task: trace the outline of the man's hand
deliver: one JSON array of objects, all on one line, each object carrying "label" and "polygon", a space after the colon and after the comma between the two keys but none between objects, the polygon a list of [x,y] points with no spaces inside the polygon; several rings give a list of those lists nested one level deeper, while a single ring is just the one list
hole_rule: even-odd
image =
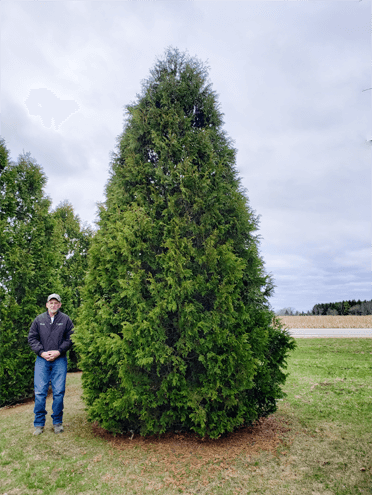
[{"label": "man's hand", "polygon": [[41,357],[50,362],[54,361],[54,360],[60,356],[60,352],[57,350],[51,350],[53,351],[49,351],[41,353]]}]

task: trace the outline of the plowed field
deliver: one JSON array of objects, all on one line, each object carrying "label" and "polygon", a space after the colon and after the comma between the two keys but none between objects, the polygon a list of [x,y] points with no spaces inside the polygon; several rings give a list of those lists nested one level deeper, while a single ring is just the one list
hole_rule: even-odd
[{"label": "plowed field", "polygon": [[280,316],[281,321],[290,329],[295,328],[372,328],[372,315],[358,316],[351,315],[343,316],[317,316],[313,315],[311,316]]}]

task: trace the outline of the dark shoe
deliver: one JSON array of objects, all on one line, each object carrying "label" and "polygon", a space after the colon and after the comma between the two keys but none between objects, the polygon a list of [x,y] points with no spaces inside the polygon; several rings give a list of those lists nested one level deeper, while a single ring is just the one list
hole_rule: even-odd
[{"label": "dark shoe", "polygon": [[44,427],[38,426],[36,426],[34,431],[33,435],[39,435],[43,433],[43,431]]},{"label": "dark shoe", "polygon": [[62,433],[64,430],[62,423],[60,424],[54,425],[54,432],[55,434]]}]

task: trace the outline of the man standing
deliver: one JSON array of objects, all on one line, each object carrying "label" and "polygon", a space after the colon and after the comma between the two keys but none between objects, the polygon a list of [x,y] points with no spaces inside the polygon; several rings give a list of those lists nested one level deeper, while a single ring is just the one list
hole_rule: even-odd
[{"label": "man standing", "polygon": [[47,413],[45,406],[50,381],[51,382],[53,393],[52,417],[55,434],[63,432],[63,403],[67,370],[67,361],[66,352],[72,345],[71,336],[73,332],[73,323],[67,315],[59,311],[61,304],[61,297],[54,293],[48,296],[46,305],[47,311],[36,317],[31,326],[28,337],[28,341],[31,348],[37,355],[35,366],[34,380],[35,398],[35,406],[34,410],[35,416],[34,424],[35,428],[34,435],[42,434],[45,423],[45,417]]}]

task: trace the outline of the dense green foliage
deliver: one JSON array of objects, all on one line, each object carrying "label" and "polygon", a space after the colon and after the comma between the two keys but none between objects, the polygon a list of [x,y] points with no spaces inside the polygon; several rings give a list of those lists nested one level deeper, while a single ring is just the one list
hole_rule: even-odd
[{"label": "dense green foliage", "polygon": [[161,432],[171,429],[190,429],[213,438],[275,411],[277,399],[283,396],[280,386],[285,380],[285,358],[295,342],[278,324],[272,326],[273,314],[267,301],[274,288],[270,276],[265,274],[256,236],[257,219],[241,189],[235,166],[235,150],[221,127],[223,123],[216,96],[207,80],[207,70],[200,62],[170,49],[163,60],[156,64],[135,103],[127,107],[126,123],[113,159],[111,175],[106,190],[106,203],[101,205],[99,228],[92,242],[79,324],[73,337],[81,357],[80,366],[83,371],[84,395],[91,418],[110,431],[139,431],[143,434]]},{"label": "dense green foliage", "polygon": [[[62,288],[60,293],[63,303],[61,310],[68,315],[75,323],[81,302],[81,291],[85,274],[87,270],[87,253],[94,233],[91,227],[82,223],[78,215],[74,214],[73,206],[67,201],[63,201],[52,213],[56,223],[57,234],[61,244],[60,251],[61,255],[61,265],[58,272]],[[77,362],[77,356],[73,347],[68,353],[68,371],[75,371],[78,369]]]},{"label": "dense green foliage", "polygon": [[0,310],[1,332],[0,359],[0,378],[1,384],[0,405],[21,399],[32,393],[33,385],[33,365],[36,357],[29,347],[27,340],[29,328],[35,316],[45,310],[46,295],[61,290],[58,274],[58,268],[61,263],[58,247],[59,242],[54,227],[54,221],[49,212],[50,201],[45,195],[43,190],[46,179],[41,169],[28,154],[20,155],[16,163],[10,162],[4,141],[1,141],[0,209]]},{"label": "dense green foliage", "polygon": [[61,259],[62,263],[59,269],[59,276],[63,287],[61,293],[63,300],[63,311],[71,317],[72,321],[76,319],[79,307],[81,303],[81,291],[85,274],[87,270],[87,254],[94,232],[89,225],[82,224],[79,216],[74,213],[73,207],[68,201],[64,201],[51,213],[56,221],[56,229],[61,240],[61,246],[60,251],[62,255]]}]

